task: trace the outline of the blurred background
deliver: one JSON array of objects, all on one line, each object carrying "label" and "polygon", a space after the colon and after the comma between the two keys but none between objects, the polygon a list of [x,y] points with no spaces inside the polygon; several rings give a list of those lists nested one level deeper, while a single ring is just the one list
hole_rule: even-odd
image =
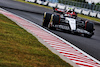
[{"label": "blurred background", "polygon": [[[67,4],[65,5],[70,5],[83,8],[89,9],[93,10],[100,11],[100,0],[44,0],[45,1],[49,1],[53,3],[56,3],[54,2],[58,3]],[[43,0],[42,0],[42,1],[43,1]]]}]

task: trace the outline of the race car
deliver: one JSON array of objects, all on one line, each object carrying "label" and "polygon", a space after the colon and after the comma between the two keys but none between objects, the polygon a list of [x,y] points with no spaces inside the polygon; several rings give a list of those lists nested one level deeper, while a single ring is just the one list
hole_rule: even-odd
[{"label": "race car", "polygon": [[43,18],[43,24],[42,25],[49,28],[50,29],[58,29],[66,31],[70,31],[71,33],[78,34],[83,34],[84,36],[89,38],[93,36],[91,35],[94,35],[94,29],[95,31],[94,26],[95,25],[91,22],[87,20],[77,19],[76,16],[77,18],[76,12],[74,16],[73,14],[66,12],[62,12],[62,10],[60,14],[59,11],[55,13],[49,13],[45,12]]}]

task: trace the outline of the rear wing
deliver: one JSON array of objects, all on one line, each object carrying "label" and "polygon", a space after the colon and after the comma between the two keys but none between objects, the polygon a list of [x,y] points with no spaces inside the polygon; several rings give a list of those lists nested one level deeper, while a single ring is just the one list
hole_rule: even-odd
[{"label": "rear wing", "polygon": [[54,12],[63,14],[67,11],[66,10],[53,7],[53,10]]}]

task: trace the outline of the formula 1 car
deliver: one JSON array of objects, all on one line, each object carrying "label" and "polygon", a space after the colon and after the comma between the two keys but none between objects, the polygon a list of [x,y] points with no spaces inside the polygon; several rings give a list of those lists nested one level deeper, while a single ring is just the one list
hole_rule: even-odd
[{"label": "formula 1 car", "polygon": [[58,29],[66,31],[69,31],[75,34],[83,34],[84,36],[89,38],[93,36],[91,35],[94,35],[94,24],[91,22],[87,20],[77,19],[77,13],[76,13],[72,11],[67,11],[66,13],[66,11],[55,8],[54,12],[57,12],[55,13],[49,13],[45,12],[44,15],[43,20],[43,24],[42,25],[51,29]]}]

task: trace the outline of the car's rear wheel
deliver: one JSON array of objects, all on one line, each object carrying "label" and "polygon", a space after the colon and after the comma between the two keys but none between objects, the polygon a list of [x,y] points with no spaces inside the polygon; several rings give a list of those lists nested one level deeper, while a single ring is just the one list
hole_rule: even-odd
[{"label": "car's rear wheel", "polygon": [[86,22],[85,25],[85,29],[89,32],[93,32],[94,28],[94,24],[91,22]]},{"label": "car's rear wheel", "polygon": [[94,29],[94,24],[91,22],[86,22],[85,25],[85,29],[89,32],[91,33],[89,34],[84,34],[85,37],[91,38],[94,33],[93,31]]}]

